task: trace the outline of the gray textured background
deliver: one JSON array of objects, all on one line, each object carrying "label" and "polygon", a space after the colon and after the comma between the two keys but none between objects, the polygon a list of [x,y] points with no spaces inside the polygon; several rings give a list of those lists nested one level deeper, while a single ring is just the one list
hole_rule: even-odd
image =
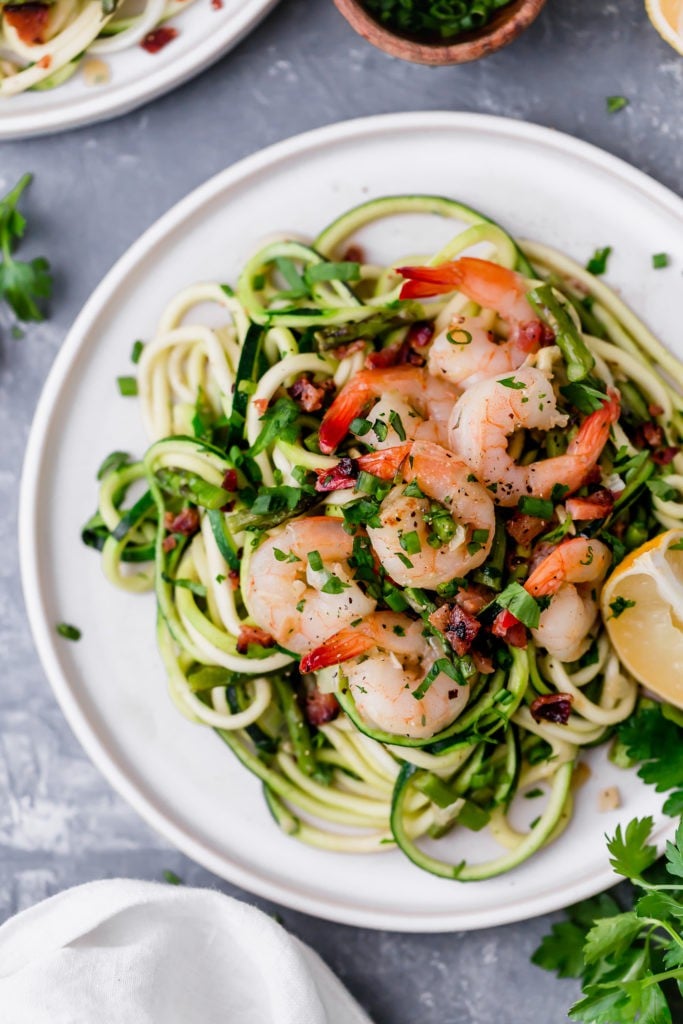
[{"label": "gray textured background", "polygon": [[[22,606],[16,549],[16,501],[22,457],[33,408],[54,356],[81,305],[109,267],[147,226],[185,193],[234,160],[293,133],[353,116],[406,109],[459,109],[493,113],[552,126],[598,144],[623,157],[679,192],[683,192],[683,61],[650,29],[641,0],[552,0],[535,26],[509,49],[476,65],[436,70],[407,66],[376,52],[351,32],[328,0],[286,0],[234,53],[178,91],[125,118],[53,138],[3,144],[0,148],[0,188],[4,191],[28,168],[37,174],[27,205],[30,228],[29,253],[49,253],[57,275],[50,322],[30,328],[22,342],[13,341],[0,319],[0,547],[5,553],[0,563],[0,920],[50,894],[77,883],[102,877],[125,876],[159,879],[164,868],[174,869],[187,883],[237,891],[176,853],[136,817],[86,759],[57,708],[35,654]],[[532,967],[527,960],[550,918],[468,935],[414,936],[372,932],[329,924],[289,911],[280,912],[286,926],[317,948],[380,1024],[514,1024],[533,1019],[549,1024],[563,1022],[575,988]],[[629,96],[631,106],[617,115],[606,114],[606,95]]]}]

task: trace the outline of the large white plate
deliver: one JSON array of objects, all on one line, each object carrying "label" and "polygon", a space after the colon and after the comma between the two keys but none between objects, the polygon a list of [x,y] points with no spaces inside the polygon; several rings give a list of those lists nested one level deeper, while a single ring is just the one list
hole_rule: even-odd
[{"label": "large white plate", "polygon": [[0,140],[50,133],[107,119],[126,113],[168,91],[205,69],[238,43],[279,0],[223,0],[221,9],[213,9],[209,0],[196,0],[176,16],[168,23],[178,29],[179,35],[158,53],[150,55],[138,45],[103,57],[111,71],[111,79],[106,85],[88,86],[80,70],[66,83],[49,91],[29,91],[0,102]]},{"label": "large white plate", "polygon": [[[635,777],[608,764],[600,751],[591,756],[592,776],[577,796],[575,817],[561,839],[508,876],[470,886],[440,880],[421,872],[395,851],[379,856],[337,856],[305,848],[278,831],[264,806],[259,783],[242,768],[212,732],[184,721],[166,697],[164,676],[154,647],[154,599],[117,593],[103,578],[97,557],[79,543],[79,527],[94,505],[96,467],[112,448],[141,452],[145,442],[135,401],[118,397],[113,378],[126,370],[132,339],[151,336],[161,306],[182,286],[205,277],[231,281],[259,238],[278,229],[311,235],[346,208],[373,196],[407,191],[453,195],[490,213],[515,233],[555,244],[582,260],[598,245],[614,246],[609,278],[669,345],[679,344],[680,267],[683,263],[683,202],[656,183],[601,151],[543,128],[476,115],[430,113],[380,117],[337,125],[287,141],[237,164],[199,188],[151,228],[116,265],[84,308],[57,359],[39,405],[28,447],[21,497],[21,558],[26,600],[37,646],[58,700],[89,755],[142,816],[191,857],[230,881],[287,905],[328,918],[359,925],[417,931],[477,928],[521,919],[555,909],[612,884],[603,835],[635,815],[654,814],[660,843],[671,828],[660,812],[661,799]],[[390,222],[367,239],[372,254],[383,260],[431,248],[451,230],[435,218],[419,217]],[[611,783],[620,787],[623,805],[617,812],[598,814],[597,793]],[[84,630],[80,644],[58,639],[54,625],[64,619]],[[676,264],[668,271],[651,271],[651,253],[669,251]],[[463,850],[483,850],[487,841],[478,835]]]}]

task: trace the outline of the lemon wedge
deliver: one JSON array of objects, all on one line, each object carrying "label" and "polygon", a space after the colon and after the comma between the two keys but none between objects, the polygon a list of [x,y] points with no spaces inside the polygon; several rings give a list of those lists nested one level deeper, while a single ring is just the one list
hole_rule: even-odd
[{"label": "lemon wedge", "polygon": [[651,690],[669,702],[683,709],[683,529],[675,529],[659,535],[628,555],[618,566],[606,582],[601,595],[601,610],[610,639],[620,659],[632,675]]},{"label": "lemon wedge", "polygon": [[679,54],[683,55],[683,0],[646,0],[646,9],[651,22],[662,38],[672,46]]}]

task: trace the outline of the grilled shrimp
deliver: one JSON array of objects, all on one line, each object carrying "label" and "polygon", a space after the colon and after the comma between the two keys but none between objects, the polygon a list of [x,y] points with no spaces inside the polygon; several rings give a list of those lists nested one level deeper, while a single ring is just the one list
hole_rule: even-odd
[{"label": "grilled shrimp", "polygon": [[302,671],[316,671],[327,666],[344,663],[343,672],[360,716],[370,726],[391,734],[416,738],[428,738],[443,730],[455,720],[467,704],[470,687],[457,685],[447,674],[440,672],[431,683],[424,696],[418,699],[413,695],[441,654],[423,635],[423,624],[394,612],[374,612],[357,625],[343,629],[303,658],[301,664]]},{"label": "grilled shrimp", "polygon": [[319,432],[319,443],[321,452],[332,453],[347,434],[353,419],[362,416],[373,402],[379,400],[367,413],[366,417],[372,425],[382,421],[383,429],[377,427],[362,438],[371,440],[373,447],[382,448],[391,447],[407,439],[423,438],[447,443],[449,418],[458,394],[450,384],[435,378],[424,369],[412,366],[401,366],[388,368],[360,370],[345,386],[337,396],[324,417]]},{"label": "grilled shrimp", "polygon": [[474,258],[464,257],[437,267],[403,267],[400,272],[411,279],[402,287],[401,298],[431,296],[456,289],[486,310],[494,310],[510,327],[508,340],[497,343],[485,323],[485,317],[455,317],[446,329],[435,338],[429,352],[428,369],[436,376],[465,387],[498,373],[507,373],[521,366],[528,354],[537,350],[541,340],[548,336],[547,328],[541,323],[526,298],[529,285],[523,276],[493,262]]},{"label": "grilled shrimp", "polygon": [[[495,528],[494,504],[487,490],[474,479],[468,467],[444,448],[429,442],[415,441],[410,448],[403,446],[411,452],[403,464],[403,482],[392,489],[381,504],[379,515],[381,526],[368,526],[368,533],[374,550],[387,573],[401,586],[418,586],[431,589],[458,576],[463,576],[484,562],[492,545]],[[390,461],[393,453],[389,449],[384,457]],[[405,485],[411,483],[418,486],[407,491]]]},{"label": "grilled shrimp", "polygon": [[597,540],[578,537],[561,542],[538,566],[523,586],[534,597],[552,595],[550,605],[541,612],[539,626],[531,632],[537,642],[562,661],[574,661],[583,654],[588,645],[587,637],[597,618],[598,610],[596,587],[604,578],[611,564],[611,551],[605,544]]},{"label": "grilled shrimp", "polygon": [[273,531],[254,553],[250,561],[244,595],[248,611],[259,627],[271,634],[280,645],[298,654],[311,650],[328,637],[354,620],[368,615],[374,610],[376,602],[363,593],[358,583],[354,581],[347,563],[353,548],[353,539],[344,531],[341,520],[323,516],[292,520],[283,527]]},{"label": "grilled shrimp", "polygon": [[555,393],[547,375],[535,367],[522,367],[511,377],[496,376],[473,385],[460,397],[453,410],[450,423],[450,447],[491,491],[495,502],[504,506],[515,506],[524,494],[548,499],[557,483],[568,486],[570,492],[578,489],[597,462],[608,439],[611,424],[617,420],[619,413],[618,400],[613,396],[606,400],[601,408],[587,416],[565,454],[520,466],[510,456],[507,449],[510,436],[520,428],[547,430],[567,424],[567,416],[557,410]]}]

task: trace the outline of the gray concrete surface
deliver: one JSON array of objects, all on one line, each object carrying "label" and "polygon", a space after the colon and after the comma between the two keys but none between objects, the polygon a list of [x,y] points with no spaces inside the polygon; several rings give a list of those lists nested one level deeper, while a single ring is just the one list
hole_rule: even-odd
[{"label": "gray concrete surface", "polygon": [[[605,147],[682,193],[683,189],[683,61],[650,29],[641,0],[551,0],[536,25],[511,48],[476,65],[434,70],[397,63],[374,50],[353,34],[328,0],[284,0],[261,27],[233,53],[178,91],[122,119],[56,137],[3,144],[0,148],[0,187],[3,191],[28,168],[37,174],[28,203],[31,254],[48,253],[55,267],[56,285],[50,321],[30,328],[22,342],[13,341],[0,318],[0,574],[0,920],[48,895],[82,881],[118,875],[158,879],[167,867],[192,884],[236,890],[185,859],[151,831],[109,787],[80,749],[56,706],[35,653],[22,606],[16,546],[16,502],[23,451],[34,406],[51,363],[77,311],[111,264],[148,225],[195,185],[242,156],[295,132],[358,115],[406,109],[456,109],[488,112],[550,125]],[[520,1024],[529,1020],[560,1024],[576,991],[571,983],[559,982],[530,965],[528,958],[550,918],[468,935],[413,936],[371,932],[326,923],[283,910],[284,924],[318,949],[380,1024]],[[606,96],[627,95],[630,107],[616,115],[606,113]]]}]

